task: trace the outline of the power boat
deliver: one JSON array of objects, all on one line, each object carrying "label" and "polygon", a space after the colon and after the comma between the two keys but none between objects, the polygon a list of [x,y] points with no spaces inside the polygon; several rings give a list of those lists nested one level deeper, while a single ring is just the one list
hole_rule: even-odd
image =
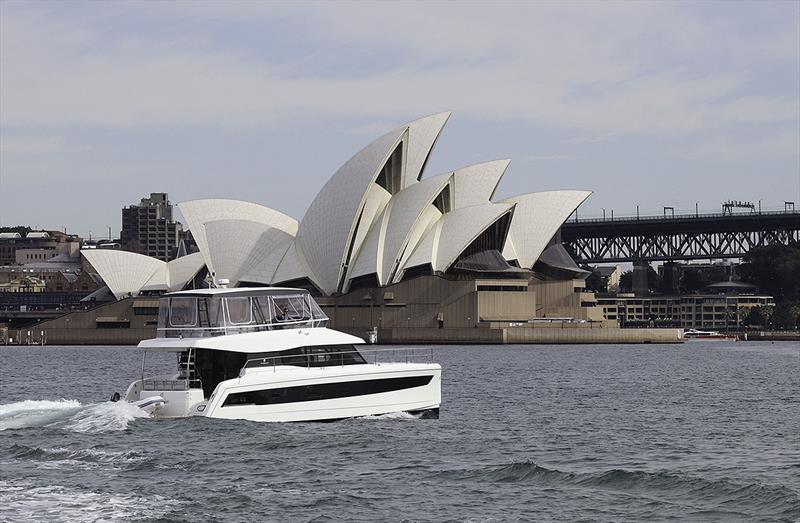
[{"label": "power boat", "polygon": [[705,331],[694,329],[689,329],[684,332],[684,338],[689,339],[712,340],[737,340],[739,339],[735,336],[724,334],[717,331]]},{"label": "power boat", "polygon": [[[322,421],[405,412],[428,418],[438,418],[441,398],[441,368],[439,364],[416,362],[420,349],[405,349],[405,362],[382,361],[399,349],[364,350],[364,339],[327,328],[328,318],[307,290],[300,289],[265,287],[261,288],[214,288],[167,293],[160,298],[157,338],[141,341],[139,346],[143,351],[141,378],[130,384],[122,400],[145,407],[155,417],[184,417],[191,416],[273,422]],[[175,353],[177,371],[165,376],[145,377],[148,354]]]}]

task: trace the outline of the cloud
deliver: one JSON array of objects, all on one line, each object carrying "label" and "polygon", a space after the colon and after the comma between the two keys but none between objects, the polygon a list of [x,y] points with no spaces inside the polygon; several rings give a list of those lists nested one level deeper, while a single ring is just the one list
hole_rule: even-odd
[{"label": "cloud", "polygon": [[[793,161],[796,165],[800,165],[800,130],[782,130],[763,136],[736,136],[724,134],[715,134],[706,138],[701,142],[686,149],[684,153],[686,157],[700,159],[712,159],[718,162],[741,162],[745,161],[758,162],[764,158],[787,158]],[[800,183],[800,178],[795,171],[794,176]]]},{"label": "cloud", "polygon": [[563,160],[573,160],[577,158],[575,155],[553,154],[548,155],[529,155],[518,158],[517,160],[521,162],[529,162]]},{"label": "cloud", "polygon": [[58,136],[36,135],[20,135],[8,136],[0,135],[0,154],[7,155],[43,155],[63,152],[65,149],[65,142],[63,137]]},{"label": "cloud", "polygon": [[[746,33],[730,22],[666,3],[466,4],[455,6],[449,3],[376,5],[360,3],[284,4],[245,2],[234,5],[204,2],[188,6],[184,3],[147,3],[95,8],[75,14],[52,8],[53,4],[4,4],[0,33],[0,126],[21,128],[183,126],[280,126],[299,119],[366,118],[365,129],[447,109],[472,119],[522,122],[598,136],[626,134],[667,135],[701,132],[732,125],[743,126],[799,121],[796,82],[777,95],[757,83],[760,71],[798,68],[796,48],[798,27],[784,24],[778,10],[774,30]],[[287,41],[262,40],[269,31],[276,31]],[[293,35],[280,32],[282,26],[292,27]]]}]

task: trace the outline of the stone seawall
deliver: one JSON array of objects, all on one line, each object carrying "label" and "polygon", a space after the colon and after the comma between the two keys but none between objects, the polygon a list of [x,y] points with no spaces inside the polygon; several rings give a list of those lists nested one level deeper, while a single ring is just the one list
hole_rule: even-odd
[{"label": "stone seawall", "polygon": [[45,345],[137,345],[141,340],[156,337],[156,328],[103,329],[91,328],[54,328],[42,329],[34,327],[29,329],[12,329],[7,331],[5,339],[0,339],[0,344],[7,343],[14,345],[41,345],[43,340]]},{"label": "stone seawall", "polygon": [[[537,327],[533,328],[515,327],[513,328],[485,329],[480,328],[426,329],[403,328],[395,329],[381,329],[378,333],[378,343],[385,344],[420,343],[449,344],[591,344],[612,343],[616,344],[633,343],[683,343],[682,329],[622,329],[618,328],[582,329]],[[365,333],[352,333],[361,336]]]}]

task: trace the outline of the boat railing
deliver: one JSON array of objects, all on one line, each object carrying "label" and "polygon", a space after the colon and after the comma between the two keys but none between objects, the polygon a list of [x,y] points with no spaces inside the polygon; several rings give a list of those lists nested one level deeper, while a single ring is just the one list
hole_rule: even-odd
[{"label": "boat railing", "polygon": [[363,359],[365,364],[379,365],[389,363],[433,363],[433,349],[429,347],[386,347],[388,348],[355,349],[331,352],[310,353],[306,354],[278,355],[248,359],[240,371],[240,377],[248,369],[268,367],[275,371],[281,366],[314,368],[319,367],[340,367],[353,364],[346,356],[360,355]]},{"label": "boat railing", "polygon": [[269,323],[238,325],[234,325],[215,327],[161,327],[157,329],[157,336],[160,338],[201,338],[222,336],[256,332],[286,329],[296,329],[303,328],[324,327],[327,323],[327,319],[306,319],[296,320],[278,321]]},{"label": "boat railing", "polygon": [[176,378],[172,376],[159,376],[157,377],[149,377],[141,380],[142,390],[149,391],[183,391],[188,390],[191,388],[199,388],[200,384],[199,380],[192,380],[184,378]]}]

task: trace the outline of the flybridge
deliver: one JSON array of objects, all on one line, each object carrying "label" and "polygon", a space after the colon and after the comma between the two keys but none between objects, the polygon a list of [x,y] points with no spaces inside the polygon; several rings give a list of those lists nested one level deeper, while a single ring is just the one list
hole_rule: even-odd
[{"label": "flybridge", "polygon": [[301,289],[276,288],[234,289],[222,288],[176,292],[164,295],[159,301],[158,338],[200,338],[283,329],[294,329],[326,326],[328,318],[308,292]]}]

